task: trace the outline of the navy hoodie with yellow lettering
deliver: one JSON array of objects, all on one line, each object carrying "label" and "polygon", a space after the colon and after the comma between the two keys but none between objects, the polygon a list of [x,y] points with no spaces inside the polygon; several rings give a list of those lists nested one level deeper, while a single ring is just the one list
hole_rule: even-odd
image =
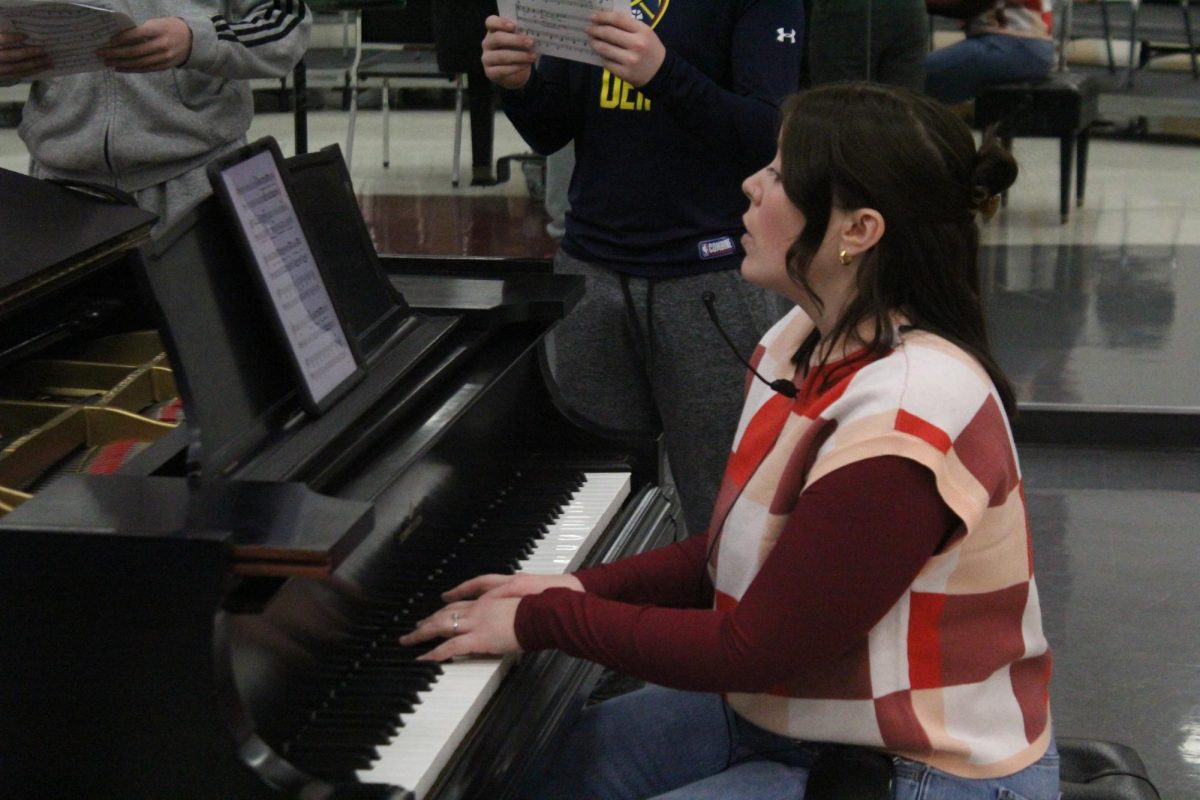
[{"label": "navy hoodie with yellow lettering", "polygon": [[504,111],[527,142],[539,153],[552,153],[574,139],[576,164],[569,191],[570,205],[562,247],[571,256],[643,277],[676,277],[740,266],[741,216],[748,204],[740,189],[742,180],[771,161],[775,151],[780,100],[797,90],[804,41],[802,0],[633,0],[633,14],[652,26],[668,51],[662,67],[644,87],[636,89],[597,66],[550,57],[541,58],[523,90],[501,92]]}]

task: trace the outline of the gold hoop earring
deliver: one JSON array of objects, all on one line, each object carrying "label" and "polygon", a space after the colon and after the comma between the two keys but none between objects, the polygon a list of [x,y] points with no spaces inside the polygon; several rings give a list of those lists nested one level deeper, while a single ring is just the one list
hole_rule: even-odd
[{"label": "gold hoop earring", "polygon": [[842,265],[846,266],[850,265],[853,260],[853,256],[850,255],[846,249],[842,249],[839,254],[839,260]]}]

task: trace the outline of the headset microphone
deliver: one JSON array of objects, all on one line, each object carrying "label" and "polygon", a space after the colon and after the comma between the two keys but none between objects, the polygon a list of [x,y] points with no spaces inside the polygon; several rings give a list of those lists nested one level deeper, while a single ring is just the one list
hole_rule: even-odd
[{"label": "headset microphone", "polygon": [[797,387],[789,380],[782,378],[770,381],[763,377],[740,353],[720,324],[715,307],[715,296],[713,292],[707,291],[702,294],[702,300],[715,327],[734,354],[758,379],[775,391],[789,398],[795,398],[797,394]]}]

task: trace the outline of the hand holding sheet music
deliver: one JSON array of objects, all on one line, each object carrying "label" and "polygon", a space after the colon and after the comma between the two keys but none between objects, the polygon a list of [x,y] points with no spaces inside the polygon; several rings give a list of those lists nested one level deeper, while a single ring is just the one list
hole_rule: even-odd
[{"label": "hand holding sheet music", "polygon": [[25,36],[19,45],[10,44],[6,46],[39,47],[50,63],[50,67],[23,77],[37,79],[104,69],[105,65],[96,51],[107,44],[119,32],[135,27],[134,21],[126,14],[82,3],[46,2],[19,4],[0,2],[0,32],[16,33]]},{"label": "hand holding sheet music", "polygon": [[602,58],[592,50],[586,30],[594,13],[598,11],[609,11],[630,14],[629,0],[498,0],[499,15],[517,22],[518,31],[533,38],[538,53],[602,66]]}]

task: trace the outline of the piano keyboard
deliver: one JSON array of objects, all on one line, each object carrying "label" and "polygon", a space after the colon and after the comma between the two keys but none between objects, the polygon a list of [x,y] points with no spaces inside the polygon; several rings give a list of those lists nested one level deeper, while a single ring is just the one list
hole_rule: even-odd
[{"label": "piano keyboard", "polygon": [[[588,473],[574,476],[566,490],[549,491],[542,476],[530,487],[517,487],[499,498],[456,544],[441,546],[426,578],[409,579],[372,605],[367,642],[354,644],[353,653],[331,667],[337,675],[328,696],[303,722],[298,733],[284,748],[284,754],[299,768],[324,777],[343,778],[351,771],[361,782],[400,786],[413,792],[418,799],[425,797],[511,667],[515,657],[467,659],[440,666],[412,660],[433,647],[402,648],[395,639],[441,605],[439,593],[480,572],[509,570],[558,575],[576,569],[630,494],[630,476],[626,473]],[[415,546],[411,538],[403,547],[403,562],[411,576]],[[436,530],[434,534],[444,541],[449,532]]]}]

